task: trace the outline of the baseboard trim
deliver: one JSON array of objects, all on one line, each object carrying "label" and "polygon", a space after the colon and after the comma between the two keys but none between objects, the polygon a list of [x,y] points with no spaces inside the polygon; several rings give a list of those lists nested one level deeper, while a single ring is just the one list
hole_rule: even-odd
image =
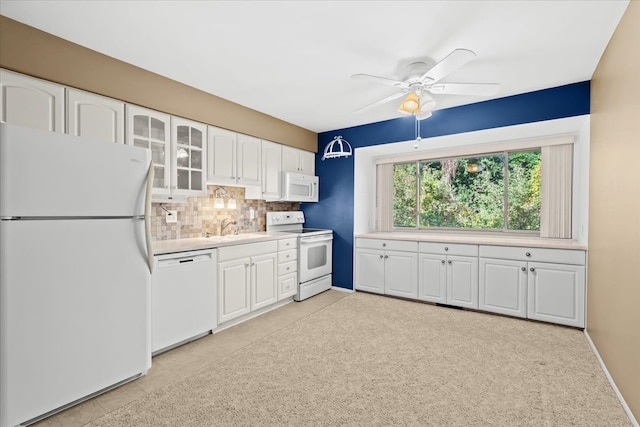
[{"label": "baseboard trim", "polygon": [[609,372],[596,347],[585,328],[584,333],[590,346],[596,357],[608,380],[620,402],[631,423],[635,427],[640,427],[638,423],[618,388]]},{"label": "baseboard trim", "polygon": [[354,291],[353,289],[349,289],[337,286],[332,286],[331,289],[335,290],[349,293],[353,293]]}]

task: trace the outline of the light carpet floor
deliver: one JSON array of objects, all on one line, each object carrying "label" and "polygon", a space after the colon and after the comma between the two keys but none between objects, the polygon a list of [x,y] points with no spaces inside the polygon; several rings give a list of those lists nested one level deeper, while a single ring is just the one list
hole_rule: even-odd
[{"label": "light carpet floor", "polygon": [[210,426],[275,425],[318,426],[344,425],[501,426],[626,426],[630,423],[581,331],[557,326],[435,306],[363,293],[355,293],[317,312],[202,368],[193,374],[166,386],[92,422],[89,426]]}]

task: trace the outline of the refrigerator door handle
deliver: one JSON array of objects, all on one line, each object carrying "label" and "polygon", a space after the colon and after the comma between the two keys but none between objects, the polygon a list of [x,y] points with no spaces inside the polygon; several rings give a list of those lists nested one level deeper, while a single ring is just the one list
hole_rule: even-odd
[{"label": "refrigerator door handle", "polygon": [[153,187],[154,175],[154,171],[153,160],[151,160],[148,171],[146,187],[144,221],[145,219],[145,235],[148,266],[150,273],[153,273],[153,251],[151,233],[151,200]]}]

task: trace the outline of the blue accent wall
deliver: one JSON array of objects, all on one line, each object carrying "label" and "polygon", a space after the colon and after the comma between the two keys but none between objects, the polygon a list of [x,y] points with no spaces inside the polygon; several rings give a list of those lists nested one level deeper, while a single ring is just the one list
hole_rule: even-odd
[{"label": "blue accent wall", "polygon": [[[316,156],[316,173],[320,180],[320,202],[301,204],[306,220],[305,227],[334,229],[333,260],[333,284],[353,290],[353,214],[354,190],[354,164],[353,157],[321,161],[324,146],[339,134],[355,148],[415,139],[415,122],[413,116],[400,118],[354,127],[325,132],[318,135],[318,152]],[[434,111],[432,117],[421,122],[421,138],[427,138],[555,119],[590,114],[590,81],[577,83],[446,109]]]}]

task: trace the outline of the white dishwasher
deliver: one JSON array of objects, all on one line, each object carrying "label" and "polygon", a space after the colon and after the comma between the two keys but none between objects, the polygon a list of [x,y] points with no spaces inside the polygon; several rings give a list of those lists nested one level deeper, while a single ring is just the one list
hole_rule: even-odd
[{"label": "white dishwasher", "polygon": [[151,332],[152,354],[157,354],[207,334],[217,326],[216,299],[216,270],[217,254],[215,249],[160,255],[154,257],[155,266],[151,284]]}]

